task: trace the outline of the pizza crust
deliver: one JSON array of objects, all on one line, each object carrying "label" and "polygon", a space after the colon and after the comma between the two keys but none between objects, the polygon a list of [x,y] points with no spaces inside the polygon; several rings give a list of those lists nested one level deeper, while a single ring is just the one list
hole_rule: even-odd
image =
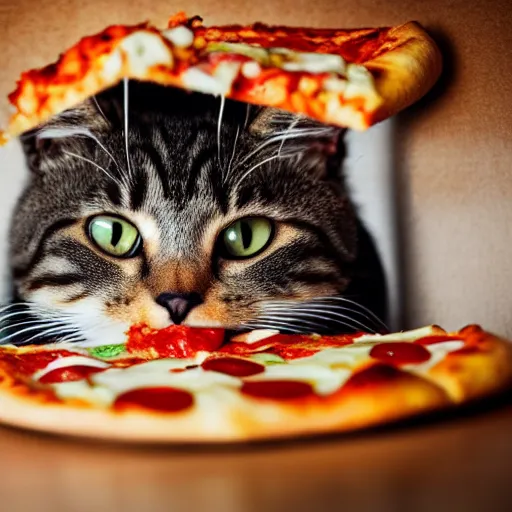
[{"label": "pizza crust", "polygon": [[[335,392],[326,396],[313,395],[291,401],[278,401],[251,397],[241,394],[236,387],[228,387],[214,393],[207,389],[203,392],[196,393],[194,406],[181,412],[165,413],[134,407],[121,411],[106,407],[99,407],[77,399],[59,400],[48,387],[13,379],[6,368],[0,367],[0,420],[6,424],[50,433],[118,441],[161,443],[219,443],[253,441],[350,431],[379,425],[453,407],[505,389],[512,384],[512,344],[485,332],[477,326],[470,326],[455,334],[465,343],[463,351],[451,352],[426,372],[419,374],[407,367],[400,368],[370,359],[355,368],[346,382]],[[419,337],[447,334],[438,327],[396,334],[395,339],[407,344]],[[374,341],[379,336],[365,336],[364,340],[354,343],[366,344],[371,337]],[[389,342],[389,336],[381,336],[383,344]],[[23,353],[31,352],[28,346],[18,352]]]},{"label": "pizza crust", "polygon": [[449,354],[428,372],[428,377],[445,390],[453,402],[460,403],[481,398],[495,391],[505,389],[510,385],[512,370],[512,344],[484,331],[479,326],[471,325],[459,331],[471,344],[460,351],[456,351]]},{"label": "pizza crust", "polygon": [[132,26],[113,26],[96,35],[87,37],[61,55],[57,62],[38,70],[32,70],[23,74],[16,89],[9,97],[14,112],[3,136],[4,141],[32,129],[65,110],[73,107],[124,79],[134,79],[224,96],[239,101],[284,109],[311,117],[325,123],[361,130],[396,113],[416,101],[432,87],[441,72],[441,55],[436,45],[419,24],[412,22],[393,28],[347,30],[303,29],[267,26],[260,24],[246,27],[236,26],[207,28],[196,18],[191,20],[179,15],[171,21],[170,28],[161,31],[147,24]]},{"label": "pizza crust", "polygon": [[389,33],[390,37],[395,38],[395,47],[372,60],[367,66],[374,76],[377,90],[383,99],[382,104],[371,117],[372,124],[385,119],[397,113],[412,104],[427,93],[436,82],[441,73],[442,67],[442,55],[436,44],[418,23],[412,22],[405,25],[391,29]]},{"label": "pizza crust", "polygon": [[161,414],[146,410],[132,410],[121,412],[95,408],[78,402],[59,403],[48,399],[47,395],[34,393],[19,395],[0,386],[0,407],[2,422],[13,426],[55,434],[118,441],[161,443],[219,443],[253,441],[305,436],[321,433],[342,432],[379,425],[438,410],[448,407],[451,403],[445,392],[434,384],[408,373],[400,372],[394,380],[354,392],[347,387],[325,399],[315,397],[298,400],[294,404],[257,399],[245,398],[233,394],[211,414],[211,409],[199,400],[200,407],[177,413]]},{"label": "pizza crust", "polygon": [[[347,372],[332,391],[313,394],[294,400],[277,400],[254,397],[241,393],[235,378],[209,371],[192,376],[209,375],[206,383],[194,387],[194,405],[179,412],[164,413],[135,406],[122,410],[88,401],[84,395],[70,393],[76,398],[58,398],[52,386],[42,385],[30,378],[13,375],[12,363],[0,362],[0,421],[9,425],[56,434],[116,441],[150,443],[225,443],[255,441],[344,432],[367,428],[455,407],[510,388],[512,384],[512,344],[484,331],[479,326],[469,326],[456,333],[447,333],[436,325],[423,329],[383,336],[369,335],[355,337],[350,345],[358,354],[382,343],[387,347],[433,339],[440,348],[445,343],[459,344],[454,351],[444,350],[442,358],[426,369],[422,364],[395,365],[374,357],[358,357],[351,363],[341,357],[336,363],[330,354],[331,368]],[[26,354],[44,352],[45,346],[19,348],[9,347],[3,349],[10,353]],[[295,370],[272,372],[268,366],[269,378],[300,380],[300,375],[293,377]],[[137,386],[163,385],[167,381],[152,378],[145,384],[141,381]],[[177,367],[175,359],[162,361],[164,370]],[[113,375],[108,379],[91,377],[96,385],[112,381]],[[207,385],[221,378],[229,384],[218,387]],[[263,379],[264,373],[245,378],[245,382]],[[152,372],[161,367],[160,361],[150,361]],[[122,392],[124,384],[116,379],[114,387]],[[123,382],[134,383],[126,373]],[[224,352],[218,352],[216,357],[231,356]],[[187,359],[183,365],[189,367],[191,360]],[[290,369],[294,364],[290,361],[286,366]],[[53,344],[48,350],[55,350],[57,346]]]}]

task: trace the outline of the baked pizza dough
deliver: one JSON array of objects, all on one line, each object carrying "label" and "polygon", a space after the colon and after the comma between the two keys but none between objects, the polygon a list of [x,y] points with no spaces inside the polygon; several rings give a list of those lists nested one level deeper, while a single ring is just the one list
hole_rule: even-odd
[{"label": "baked pizza dough", "polygon": [[512,344],[471,325],[455,333],[447,333],[437,326],[430,326],[412,331],[385,335],[360,334],[333,336],[301,335],[282,335],[272,331],[256,331],[225,342],[223,331],[172,326],[162,331],[152,331],[147,328],[132,328],[127,345],[101,346],[89,349],[69,344],[20,347],[0,346],[0,423],[47,432],[120,441],[199,443],[239,442],[351,431],[454,407],[506,389],[512,384]]},{"label": "baked pizza dough", "polygon": [[205,27],[199,17],[188,19],[183,13],[172,17],[167,28],[160,30],[146,23],[133,26],[112,26],[97,34],[84,38],[61,55],[58,61],[43,68],[24,72],[14,92],[9,97],[14,112],[3,136],[4,141],[36,127],[50,118],[125,79],[148,81],[221,96],[248,103],[279,108],[305,115],[327,124],[361,130],[393,115],[417,100],[429,90],[440,75],[442,58],[439,49],[422,27],[416,21],[393,27],[342,30],[282,27],[265,25]]}]

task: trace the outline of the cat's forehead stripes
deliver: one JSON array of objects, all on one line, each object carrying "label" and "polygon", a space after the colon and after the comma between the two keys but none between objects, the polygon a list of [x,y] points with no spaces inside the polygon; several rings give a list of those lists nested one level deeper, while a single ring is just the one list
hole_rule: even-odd
[{"label": "cat's forehead stripes", "polygon": [[[59,119],[59,139],[28,137],[25,141],[33,175],[15,213],[11,231],[11,262],[15,269],[15,288],[20,299],[33,301],[50,314],[63,316],[78,326],[76,335],[96,343],[100,338],[121,344],[129,324],[145,322],[154,327],[164,327],[170,321],[168,312],[154,300],[162,292],[198,292],[204,301],[193,309],[184,321],[191,325],[222,325],[234,328],[257,317],[261,304],[276,299],[303,299],[342,292],[348,283],[344,265],[355,255],[356,223],[344,189],[327,180],[321,153],[310,159],[307,152],[310,145],[298,121],[274,113],[254,124],[258,111],[226,100],[223,113],[219,116],[219,99],[140,84],[130,84],[130,105],[126,132],[122,104],[119,110],[118,91],[108,91],[98,97],[104,117],[90,104],[75,115]],[[265,216],[278,223],[274,239],[263,252],[248,260],[230,261],[220,257],[216,244],[228,224],[247,216]],[[140,231],[144,249],[136,257],[122,259],[104,253],[89,240],[85,224],[90,215],[109,214],[122,215]],[[72,121],[72,131],[60,125]]]}]

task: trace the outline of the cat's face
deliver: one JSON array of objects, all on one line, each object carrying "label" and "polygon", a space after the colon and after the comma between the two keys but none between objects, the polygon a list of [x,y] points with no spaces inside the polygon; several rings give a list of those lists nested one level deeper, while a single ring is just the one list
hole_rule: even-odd
[{"label": "cat's face", "polygon": [[350,268],[356,257],[356,220],[343,187],[329,176],[340,166],[336,130],[310,124],[296,118],[214,98],[130,82],[126,104],[122,86],[107,92],[77,110],[64,114],[24,139],[32,174],[13,217],[11,232],[11,262],[16,298],[29,303],[32,312],[50,334],[68,335],[68,339],[85,339],[88,344],[121,343],[129,326],[142,322],[158,329],[176,322],[194,326],[221,326],[236,328],[259,319],[259,325],[265,324],[265,307],[279,299],[299,301],[342,293],[350,282]]}]

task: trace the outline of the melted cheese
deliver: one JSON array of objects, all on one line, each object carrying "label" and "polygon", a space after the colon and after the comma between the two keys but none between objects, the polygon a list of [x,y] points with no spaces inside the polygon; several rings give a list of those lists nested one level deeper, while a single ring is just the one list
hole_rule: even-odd
[{"label": "melted cheese", "polygon": [[119,48],[129,57],[128,62],[133,72],[137,75],[141,76],[145,75],[147,69],[159,65],[170,67],[173,65],[173,56],[171,52],[158,35],[143,31],[132,33],[121,42]]},{"label": "melted cheese", "polygon": [[280,330],[266,329],[256,329],[251,331],[237,335],[232,338],[232,341],[237,342],[243,342],[249,344],[255,343],[267,338],[274,336],[280,333]]},{"label": "melted cheese", "polygon": [[242,64],[242,66],[241,71],[244,77],[251,79],[253,79],[257,77],[261,74],[262,69],[259,63],[254,61],[250,61]]},{"label": "melted cheese", "polygon": [[293,360],[288,363],[292,365],[309,363],[320,364],[324,366],[331,367],[345,366],[349,368],[355,368],[368,359],[370,350],[378,343],[366,343],[358,345],[354,344],[336,348],[328,348],[310,356]]},{"label": "melted cheese", "polygon": [[210,74],[197,67],[191,67],[182,74],[182,81],[185,87],[204,93],[216,95],[227,95],[230,91],[233,83],[240,69],[240,63],[234,62],[221,62],[215,70],[214,74]]},{"label": "melted cheese", "polygon": [[[239,387],[241,383],[240,379],[216,372],[206,371],[199,367],[180,372],[172,372],[171,370],[181,367],[178,360],[159,360],[146,364],[152,367],[140,368],[136,367],[146,365],[139,365],[124,369],[112,369],[93,375],[91,379],[94,384],[110,389],[118,394],[138,388],[168,386],[182,389],[193,392],[217,386],[224,386]],[[157,365],[152,363],[162,363]]]},{"label": "melted cheese", "polygon": [[403,369],[422,374],[426,373],[437,364],[441,361],[451,352],[461,349],[466,344],[461,340],[450,340],[450,341],[435,343],[424,347],[430,352],[431,356],[429,360],[420,364],[405,365]]},{"label": "melted cheese", "polygon": [[[265,372],[242,379],[219,372],[204,370],[199,366],[210,354],[206,352],[199,352],[194,358],[182,359],[162,359],[145,362],[126,368],[114,368],[107,362],[78,355],[57,359],[35,374],[33,378],[38,379],[54,369],[77,365],[98,367],[106,369],[80,381],[50,384],[61,399],[78,398],[99,406],[109,407],[120,394],[136,389],[152,387],[171,387],[185,390],[193,394],[198,406],[216,411],[212,416],[219,417],[218,421],[224,421],[218,413],[219,408],[244,407],[243,397],[238,391],[244,381],[264,381],[281,380],[302,381],[310,384],[318,395],[326,396],[339,390],[358,367],[362,366],[371,359],[369,353],[374,346],[387,341],[410,342],[439,332],[438,327],[430,326],[412,331],[387,335],[366,335],[358,337],[352,344],[341,347],[328,348],[309,356],[287,361],[272,354],[253,354],[251,358],[265,365]],[[428,374],[429,370],[445,358],[447,354],[463,347],[465,343],[459,339],[424,346],[431,355],[429,360],[420,364],[401,365],[402,370],[418,374]],[[254,342],[274,335],[275,331],[261,330],[256,332]]]},{"label": "melted cheese", "polygon": [[67,356],[58,358],[48,364],[45,368],[38,371],[32,376],[33,379],[38,380],[45,375],[57,369],[75,366],[85,366],[99,368],[107,368],[111,366],[110,364],[100,360],[82,356]]},{"label": "melted cheese", "polygon": [[184,26],[178,26],[171,29],[165,30],[163,33],[164,36],[176,46],[182,48],[186,48],[190,47],[193,43],[194,39],[194,34],[191,30]]},{"label": "melted cheese", "polygon": [[251,381],[280,380],[286,380],[303,381],[310,384],[318,395],[327,395],[332,393],[341,387],[346,380],[350,377],[351,371],[347,369],[332,369],[323,365],[310,362],[306,363],[296,363],[294,364],[279,364],[267,366],[264,373],[258,374],[246,380]]},{"label": "melted cheese", "polygon": [[331,73],[344,74],[346,69],[346,64],[341,56],[332,54],[306,53],[300,53],[296,52],[290,60],[283,62],[282,67],[284,70],[291,71],[302,71],[314,74],[317,73]]},{"label": "melted cheese", "polygon": [[57,396],[62,399],[79,399],[94,405],[108,407],[115,401],[117,395],[115,391],[107,387],[96,386],[92,386],[85,380],[79,380],[81,381],[76,381],[51,384]]},{"label": "melted cheese", "polygon": [[437,334],[439,333],[439,328],[432,326],[427,326],[420,328],[407,331],[383,335],[375,334],[366,334],[354,339],[355,344],[356,343],[367,341],[383,342],[392,341],[412,341]]}]

